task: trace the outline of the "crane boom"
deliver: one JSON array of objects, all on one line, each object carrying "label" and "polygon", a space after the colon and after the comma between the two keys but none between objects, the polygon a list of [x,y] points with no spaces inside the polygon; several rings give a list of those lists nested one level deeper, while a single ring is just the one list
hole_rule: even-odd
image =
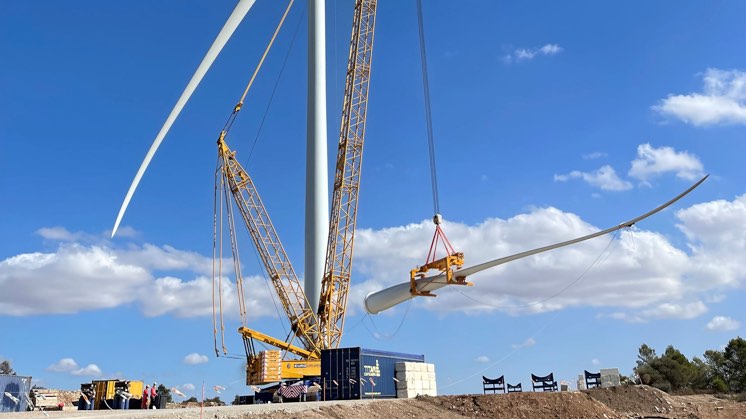
[{"label": "crane boom", "polygon": [[317,322],[315,314],[309,307],[302,285],[294,270],[251,178],[248,173],[235,158],[235,152],[229,149],[224,139],[226,132],[222,131],[218,141],[219,158],[223,175],[251,237],[289,320],[293,334],[299,338],[308,352],[318,355],[321,349],[317,343],[315,328]]},{"label": "crane boom", "polygon": [[335,174],[327,252],[318,312],[320,324],[321,344],[324,348],[335,348],[339,346],[342,337],[350,280],[354,238],[367,110],[371,63],[374,35],[377,0],[358,0],[355,5],[345,86],[344,98]]}]

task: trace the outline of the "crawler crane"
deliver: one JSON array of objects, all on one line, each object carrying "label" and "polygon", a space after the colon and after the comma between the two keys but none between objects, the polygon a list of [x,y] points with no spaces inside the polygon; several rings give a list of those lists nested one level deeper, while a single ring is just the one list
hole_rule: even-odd
[{"label": "crawler crane", "polygon": [[[239,302],[243,326],[238,329],[244,340],[247,358],[247,384],[263,384],[277,380],[271,372],[276,371],[278,359],[256,352],[253,341],[260,341],[295,355],[298,359],[283,359],[279,379],[291,379],[320,375],[320,355],[322,349],[339,347],[343,331],[350,277],[366,120],[372,52],[376,13],[376,0],[357,0],[355,4],[352,31],[346,76],[341,126],[338,146],[326,260],[320,296],[306,296],[251,178],[226,143],[228,127],[221,131],[218,141],[219,168],[216,172],[216,186],[222,189],[220,195],[225,201],[228,227],[235,268]],[[252,239],[290,323],[291,331],[287,339],[283,340],[272,337],[247,327],[233,213],[231,197]],[[308,298],[320,298],[318,312],[314,313],[309,307]],[[236,106],[231,117],[235,117],[243,104],[241,100]]]}]

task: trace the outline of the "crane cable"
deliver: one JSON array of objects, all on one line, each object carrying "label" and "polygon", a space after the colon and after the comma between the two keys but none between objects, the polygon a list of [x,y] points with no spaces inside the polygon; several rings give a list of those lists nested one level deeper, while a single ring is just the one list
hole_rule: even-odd
[{"label": "crane cable", "polygon": [[294,2],[294,0],[290,0],[288,5],[265,50],[246,87],[243,94],[225,124],[223,129],[227,134],[234,122],[237,114],[240,110],[249,91],[271,48]]},{"label": "crane cable", "polygon": [[260,123],[259,124],[255,137],[248,155],[246,159],[247,162],[251,160],[255,148],[257,144],[267,117],[269,111],[272,104],[279,85],[279,83],[283,74],[291,52],[295,43],[298,32],[306,12],[305,6],[299,18],[293,33],[290,44],[286,53],[274,84],[273,89],[264,112]]},{"label": "crane cable", "polygon": [[439,244],[443,246],[447,258],[456,257],[463,261],[463,254],[456,253],[445,234],[441,226],[442,221],[442,217],[440,213],[435,150],[432,122],[432,117],[426,53],[425,37],[422,8],[422,0],[417,0],[417,11],[419,42],[422,74],[424,103],[427,131],[429,160],[431,179],[432,194],[434,215],[433,222],[436,226],[429,252],[425,261],[425,267],[437,261],[437,253]]},{"label": "crane cable", "polygon": [[428,75],[425,42],[424,27],[422,13],[422,4],[421,0],[417,0],[417,8],[420,52],[424,95],[424,103],[427,129],[429,157],[431,180],[434,214],[440,214],[439,205],[439,198],[437,180],[435,153],[433,135]]},{"label": "crane cable", "polygon": [[[217,318],[219,314],[221,328],[220,333],[223,352],[227,352],[224,340],[224,328],[222,302],[222,257],[223,251],[222,232],[218,243],[217,232],[223,230],[223,211],[222,204],[223,198],[228,201],[227,192],[223,192],[227,185],[219,161],[216,176],[214,188],[213,249],[213,271],[212,296],[213,328],[215,352],[219,356],[217,345]],[[295,0],[290,0],[273,34],[238,103],[234,108],[223,128],[225,135],[230,130],[256,77],[264,62]],[[234,262],[237,279],[237,290],[239,297],[240,315],[245,326],[246,320],[246,311],[243,299],[242,280],[240,276],[240,262],[236,262],[236,242],[232,240],[232,249],[234,256]],[[215,286],[217,276],[218,309],[216,309]],[[233,227],[232,214],[229,214],[229,228]],[[220,216],[217,220],[217,205],[220,201]],[[220,178],[220,187],[218,185],[218,172],[222,172]],[[230,213],[230,202],[226,202],[228,209]],[[220,256],[216,267],[216,255]],[[221,189],[219,198],[217,188]],[[218,220],[220,225],[218,230]]]}]

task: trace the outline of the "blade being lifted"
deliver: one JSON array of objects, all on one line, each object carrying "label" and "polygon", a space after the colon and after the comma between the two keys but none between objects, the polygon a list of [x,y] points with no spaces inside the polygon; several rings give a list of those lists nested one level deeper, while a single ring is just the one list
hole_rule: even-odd
[{"label": "blade being lifted", "polygon": [[131,199],[142,177],[158,148],[183,108],[217,57],[238,26],[255,2],[255,0],[240,0],[219,33],[172,110],[147,153],[127,193],[119,212],[112,231],[111,237],[113,238],[118,228]]},{"label": "blade being lifted", "polygon": [[[456,278],[463,278],[493,267],[522,258],[584,241],[610,233],[621,229],[630,227],[636,223],[661,211],[679,200],[703,183],[709,175],[706,175],[692,186],[674,198],[652,210],[642,215],[613,227],[577,238],[504,257],[453,272]],[[365,299],[364,303],[367,313],[376,314],[415,297],[411,294],[410,281],[370,294]],[[443,287],[447,285],[445,273],[434,276],[416,280],[417,290],[422,291],[432,291]]]}]

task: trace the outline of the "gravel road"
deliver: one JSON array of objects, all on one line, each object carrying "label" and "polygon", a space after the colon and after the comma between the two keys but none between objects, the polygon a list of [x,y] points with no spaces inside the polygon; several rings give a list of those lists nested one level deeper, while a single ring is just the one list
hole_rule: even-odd
[{"label": "gravel road", "polygon": [[[200,408],[181,408],[179,409],[147,410],[105,410],[83,411],[74,410],[41,412],[39,411],[2,414],[2,419],[89,419],[97,418],[120,419],[172,418],[187,419],[200,419]],[[259,404],[255,405],[226,406],[205,407],[202,413],[202,417],[208,419],[230,419],[243,417],[247,415],[256,415],[277,412],[294,413],[306,410],[313,410],[322,407],[339,406],[352,407],[381,402],[381,400],[355,400],[320,402]]]}]

